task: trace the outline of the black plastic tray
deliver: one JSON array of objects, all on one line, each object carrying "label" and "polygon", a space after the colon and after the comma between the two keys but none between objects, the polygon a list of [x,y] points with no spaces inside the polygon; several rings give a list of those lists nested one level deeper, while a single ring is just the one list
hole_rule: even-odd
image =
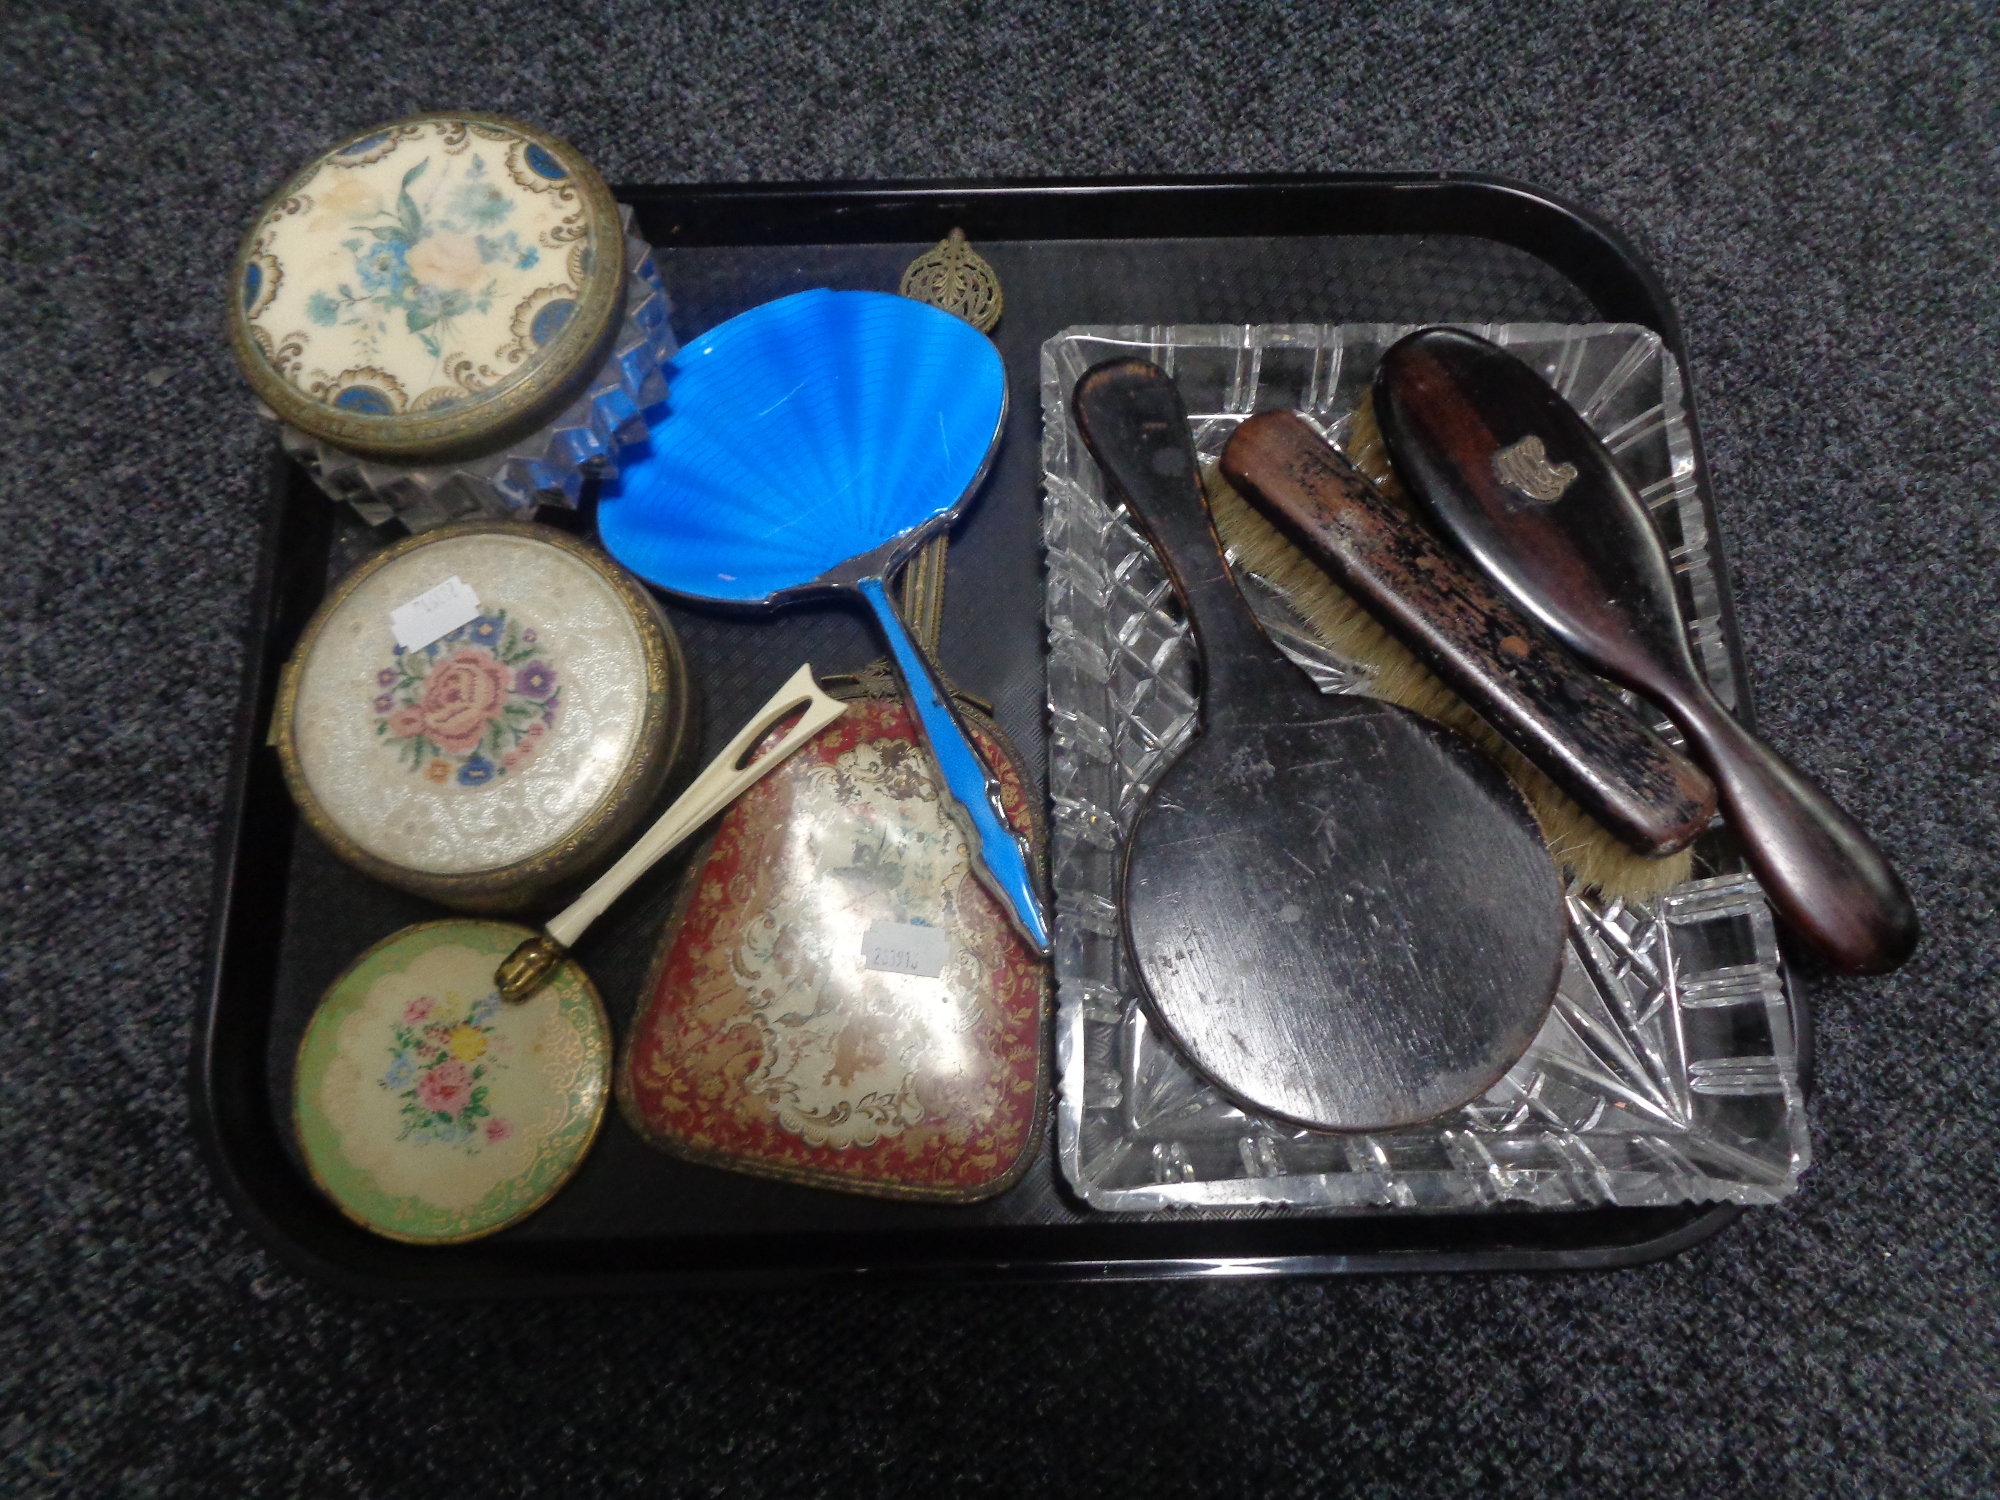
[{"label": "black plastic tray", "polygon": [[[464,1246],[419,1249],[376,1238],[350,1225],[308,1183],[288,1134],[290,1063],[306,1019],[326,985],[370,943],[438,909],[367,881],[301,831],[265,737],[279,670],[329,579],[389,536],[361,526],[279,458],[255,592],[191,1080],[196,1128],[224,1194],[264,1242],[296,1268],[355,1290],[399,1296],[540,1294],[670,1288],[731,1282],[897,1276],[1095,1279],[1233,1274],[1593,1268],[1668,1256],[1719,1231],[1739,1210],[1699,1206],[1462,1214],[1237,1212],[1109,1215],[1085,1209],[1060,1183],[1050,1129],[1039,1161],[1016,1188],[983,1204],[954,1207],[888,1202],[765,1181],[676,1161],[643,1145],[614,1113],[581,1172],[547,1208],[507,1232]],[[893,290],[910,258],[960,226],[1000,273],[1007,303],[996,337],[1010,371],[1010,418],[991,480],[954,537],[940,656],[959,683],[990,700],[1038,779],[1045,768],[1038,520],[1040,344],[1069,324],[1627,320],[1654,328],[1686,366],[1677,322],[1658,280],[1620,236],[1585,213],[1524,186],[1474,176],[1368,176],[1260,179],[621,188],[658,255],[683,340],[758,302],[816,285]],[[880,653],[859,615],[822,605],[759,620],[669,609],[707,698],[707,755],[804,659],[824,672],[859,666]],[[578,950],[622,1032],[680,863],[670,858],[598,925]],[[568,524],[589,529],[589,505]]]}]

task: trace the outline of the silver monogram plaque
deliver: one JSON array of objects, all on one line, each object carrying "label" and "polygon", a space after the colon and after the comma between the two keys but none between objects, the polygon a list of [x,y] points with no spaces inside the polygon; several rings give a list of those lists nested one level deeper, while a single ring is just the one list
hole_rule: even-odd
[{"label": "silver monogram plaque", "polygon": [[1496,453],[1493,463],[1494,472],[1502,484],[1531,499],[1541,502],[1554,502],[1577,477],[1577,468],[1568,462],[1558,465],[1549,463],[1542,440],[1538,436],[1530,435]]}]

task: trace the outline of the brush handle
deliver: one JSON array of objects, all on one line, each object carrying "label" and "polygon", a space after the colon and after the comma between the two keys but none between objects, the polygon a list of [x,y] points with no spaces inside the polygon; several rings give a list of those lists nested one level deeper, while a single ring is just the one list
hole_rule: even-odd
[{"label": "brush handle", "polygon": [[1669,706],[1673,717],[1716,780],[1726,817],[1743,834],[1748,862],[1773,905],[1800,937],[1840,970],[1859,974],[1887,973],[1904,963],[1918,942],[1919,925],[1911,898],[1899,877],[1859,825],[1808,778],[1740,724],[1703,684],[1679,694]]},{"label": "brush handle", "polygon": [[1706,776],[1628,713],[1613,694],[1537,626],[1503,601],[1483,579],[1412,517],[1388,501],[1344,457],[1292,411],[1273,411],[1241,423],[1220,459],[1224,477],[1311,556],[1503,737],[1589,813],[1642,856],[1661,857],[1683,849],[1707,827],[1717,805],[1715,789]]},{"label": "brush handle", "polygon": [[[1200,734],[1256,727],[1270,717],[1271,703],[1297,699],[1306,682],[1297,668],[1280,655],[1258,622],[1227,564],[1206,501],[1178,390],[1158,367],[1135,359],[1107,361],[1088,370],[1073,391],[1072,403],[1079,434],[1107,481],[1107,497],[1118,501],[1158,556],[1180,602],[1195,645],[1198,696],[1197,725]],[[1362,708],[1358,700],[1322,695],[1316,716],[1330,719]]]},{"label": "brush handle", "polygon": [[969,741],[931,664],[909,635],[891,603],[881,577],[863,577],[855,583],[884,634],[933,757],[945,779],[947,808],[956,803],[957,821],[965,835],[974,872],[991,889],[1021,934],[1040,953],[1049,951],[1047,927],[1032,873],[1022,846],[1005,821],[998,784]]}]

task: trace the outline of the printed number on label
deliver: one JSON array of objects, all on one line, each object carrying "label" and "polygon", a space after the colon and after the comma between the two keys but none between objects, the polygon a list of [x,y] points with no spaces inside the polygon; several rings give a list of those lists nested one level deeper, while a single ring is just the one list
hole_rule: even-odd
[{"label": "printed number on label", "polygon": [[931,978],[940,977],[949,955],[949,940],[943,931],[925,925],[876,922],[869,927],[864,937],[864,964],[870,970]]},{"label": "printed number on label", "polygon": [[395,640],[406,652],[421,650],[444,635],[476,618],[481,610],[476,592],[455,575],[389,612]]}]

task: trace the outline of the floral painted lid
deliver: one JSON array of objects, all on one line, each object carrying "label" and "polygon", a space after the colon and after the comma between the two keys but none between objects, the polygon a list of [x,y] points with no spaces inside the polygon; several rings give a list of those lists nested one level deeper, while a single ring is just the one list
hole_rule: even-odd
[{"label": "floral painted lid", "polygon": [[616,328],[622,307],[625,251],[616,205],[598,174],[566,144],[518,123],[492,116],[423,116],[378,128],[334,146],[286,184],[261,213],[239,251],[228,304],[232,343],[254,390],[281,418],[306,433],[358,454],[413,464],[440,462],[498,446],[558,414],[589,380]]},{"label": "floral painted lid", "polygon": [[306,1027],[293,1082],[296,1137],[314,1181],[349,1218],[376,1232],[401,1241],[444,1244],[476,1238],[507,1226],[541,1206],[568,1180],[596,1137],[604,1114],[611,1059],[610,1035],[600,999],[580,967],[565,961],[542,989],[522,1003],[503,1003],[494,988],[494,970],[531,931],[511,924],[459,919],[409,927],[368,951],[331,987]]}]

